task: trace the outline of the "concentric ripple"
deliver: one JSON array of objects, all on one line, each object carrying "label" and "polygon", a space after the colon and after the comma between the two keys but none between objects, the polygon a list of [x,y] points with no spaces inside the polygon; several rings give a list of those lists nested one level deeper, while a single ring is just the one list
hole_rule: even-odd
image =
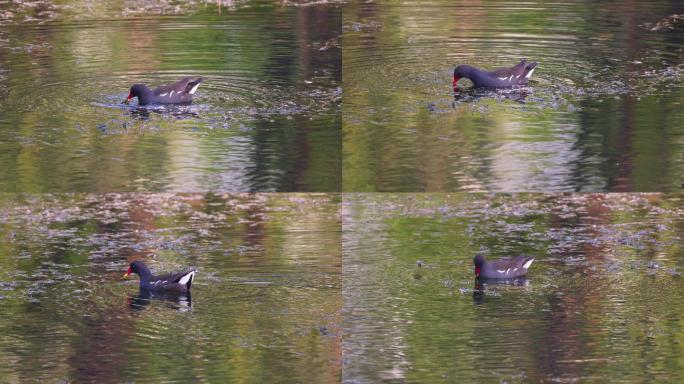
[{"label": "concentric ripple", "polygon": [[[340,9],[335,3],[292,8],[260,1],[257,7],[241,1],[232,7],[187,2],[178,12],[155,14],[153,8],[138,16],[105,6],[92,12],[102,12],[102,19],[83,16],[77,8],[54,7],[56,15],[47,22],[12,23],[13,18],[6,20],[0,38],[0,125],[0,191],[146,190],[191,191],[197,190],[262,191],[295,190],[339,190],[340,170],[330,176],[329,169],[340,162],[339,133],[340,72],[339,25]],[[140,108],[136,103],[122,104],[132,84],[141,83],[154,87],[178,81],[185,76],[202,76],[204,80],[191,106],[156,106]],[[317,152],[328,153],[330,157],[316,156]]]},{"label": "concentric ripple", "polygon": [[[670,15],[682,13],[678,2],[661,1],[587,7],[581,4],[534,2],[472,3],[441,1],[378,2],[358,3],[345,7],[343,25],[344,101],[344,191],[653,191],[681,189],[683,172],[681,131],[684,66],[683,23],[676,23]],[[485,68],[511,66],[523,58],[540,63],[527,88],[491,92],[469,89],[468,80],[461,80],[458,94],[452,91],[453,68],[460,63]],[[653,29],[650,25],[665,17],[667,27]]]}]

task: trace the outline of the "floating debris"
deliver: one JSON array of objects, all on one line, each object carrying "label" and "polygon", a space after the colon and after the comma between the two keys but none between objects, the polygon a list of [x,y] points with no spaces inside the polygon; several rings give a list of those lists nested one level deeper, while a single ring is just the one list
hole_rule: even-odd
[{"label": "floating debris", "polygon": [[661,19],[654,24],[652,23],[645,23],[641,25],[642,27],[655,32],[666,30],[670,30],[674,29],[679,22],[684,21],[684,14],[674,14],[669,16],[668,16]]}]

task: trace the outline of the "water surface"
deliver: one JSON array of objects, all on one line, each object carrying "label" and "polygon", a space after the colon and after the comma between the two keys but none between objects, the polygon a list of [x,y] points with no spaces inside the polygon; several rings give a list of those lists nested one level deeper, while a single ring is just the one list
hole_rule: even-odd
[{"label": "water surface", "polygon": [[[344,191],[532,191],[678,191],[684,181],[684,130],[684,82],[684,19],[672,16],[684,13],[684,5],[681,1],[603,2],[475,2],[438,0],[430,1],[353,1],[343,8],[343,157]],[[462,90],[454,97],[451,83],[454,67],[461,63],[486,68],[510,66],[525,58],[539,63],[529,87],[511,92],[471,92],[468,80],[461,80]]]},{"label": "water surface", "polygon": [[[653,194],[502,194],[471,194],[364,194],[346,195],[343,210],[343,383],[400,382],[589,382],[602,383],[681,382],[684,378],[683,324],[684,262],[680,252],[684,246],[684,196]],[[481,251],[489,260],[522,253],[536,257],[526,280],[506,285],[476,285],[472,257]]]},{"label": "water surface", "polygon": [[[168,4],[139,2],[135,9],[118,2],[87,6],[77,2],[54,4],[39,1],[19,6],[1,5],[0,32],[0,192],[140,191],[337,191],[340,187],[340,126],[339,109],[341,68],[339,43],[341,10],[337,4],[295,6],[273,1],[248,1],[227,9],[212,2]],[[128,106],[121,104],[133,83],[145,83],[152,87],[177,81],[186,76],[203,76],[205,81],[198,89],[193,106],[138,108],[135,102]]]},{"label": "water surface", "polygon": [[[339,198],[333,195],[281,194],[274,195],[138,194],[10,195],[0,195],[0,360],[0,376],[3,382],[294,382],[339,383],[341,373],[340,350],[341,266]],[[143,259],[154,272],[178,271],[193,265],[199,269],[190,296],[151,297],[138,290],[138,279],[120,280],[130,260]]]}]

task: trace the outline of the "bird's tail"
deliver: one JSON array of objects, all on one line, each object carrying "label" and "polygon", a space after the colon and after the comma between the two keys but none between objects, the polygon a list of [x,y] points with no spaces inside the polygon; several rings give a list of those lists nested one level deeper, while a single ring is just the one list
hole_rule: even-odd
[{"label": "bird's tail", "polygon": [[202,79],[204,78],[200,77],[196,80],[188,83],[186,87],[185,92],[190,94],[194,94],[202,81],[204,80]]},{"label": "bird's tail", "polygon": [[523,265],[524,270],[525,269],[528,269],[531,265],[534,260],[534,258],[532,257],[528,257]]}]

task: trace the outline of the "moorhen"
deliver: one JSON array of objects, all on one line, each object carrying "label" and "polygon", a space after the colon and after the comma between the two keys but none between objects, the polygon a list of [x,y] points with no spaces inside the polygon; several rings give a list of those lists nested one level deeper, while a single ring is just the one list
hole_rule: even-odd
[{"label": "moorhen", "polygon": [[142,261],[136,260],[131,263],[123,278],[125,278],[134,273],[140,275],[140,290],[162,291],[183,292],[189,292],[197,270],[194,268],[188,271],[158,276],[154,276]]},{"label": "moorhen", "polygon": [[143,84],[136,84],[131,87],[128,97],[123,102],[127,104],[133,97],[138,97],[139,105],[158,104],[191,104],[193,96],[203,79],[202,77],[196,78],[194,81],[192,77],[187,77],[174,84],[163,85],[152,90]]},{"label": "moorhen", "polygon": [[527,85],[529,79],[534,71],[537,64],[536,62],[529,63],[523,58],[518,64],[512,67],[502,68],[496,69],[492,71],[485,71],[469,65],[459,65],[454,70],[453,81],[453,85],[455,92],[457,89],[457,82],[462,78],[469,78],[473,83],[475,88],[485,87],[488,88],[502,88],[520,85]]},{"label": "moorhen", "polygon": [[491,262],[487,262],[482,254],[478,254],[474,257],[475,271],[476,278],[497,279],[513,279],[527,275],[526,274],[528,269],[534,260],[534,258],[521,255],[510,258],[504,258]]}]

